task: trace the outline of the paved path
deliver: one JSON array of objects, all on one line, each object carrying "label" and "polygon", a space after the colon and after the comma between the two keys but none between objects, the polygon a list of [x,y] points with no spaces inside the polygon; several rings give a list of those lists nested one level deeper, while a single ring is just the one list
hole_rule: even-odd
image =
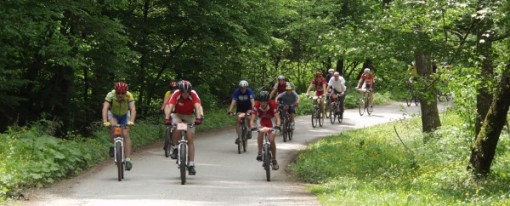
[{"label": "paved path", "polygon": [[175,161],[165,157],[160,143],[138,152],[132,157],[134,166],[133,170],[125,174],[125,181],[117,182],[116,170],[111,159],[75,178],[62,181],[49,188],[35,191],[28,195],[30,200],[21,203],[28,205],[156,205],[320,205],[316,197],[305,189],[306,185],[295,180],[287,171],[287,166],[298,151],[305,148],[307,144],[325,136],[351,129],[367,127],[397,119],[402,118],[404,113],[415,113],[419,111],[419,106],[403,107],[398,103],[388,105],[376,106],[373,116],[359,116],[357,109],[352,109],[345,112],[344,123],[332,125],[327,118],[324,126],[319,128],[312,128],[309,115],[297,118],[295,135],[292,142],[284,143],[280,134],[277,140],[277,156],[280,166],[280,170],[272,172],[272,182],[266,182],[265,174],[260,162],[256,162],[256,143],[254,139],[250,140],[247,152],[242,154],[237,154],[237,147],[234,143],[234,128],[203,133],[198,134],[195,142],[197,150],[196,157],[197,175],[189,177],[186,185],[181,185],[178,171]]}]

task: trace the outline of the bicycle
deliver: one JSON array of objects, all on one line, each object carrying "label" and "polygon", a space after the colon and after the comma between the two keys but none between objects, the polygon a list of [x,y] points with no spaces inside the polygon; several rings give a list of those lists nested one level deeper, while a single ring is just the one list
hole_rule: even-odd
[{"label": "bicycle", "polygon": [[414,100],[415,105],[418,106],[419,104],[419,100],[416,96],[414,92],[414,91],[413,87],[411,83],[408,83],[408,96],[406,98],[406,103],[408,107],[411,106],[411,105]]},{"label": "bicycle", "polygon": [[236,116],[240,122],[241,123],[240,126],[238,133],[237,131],[239,142],[237,143],[238,147],[238,152],[240,155],[242,151],[246,152],[247,150],[247,140],[252,137],[248,137],[252,134],[248,132],[247,119],[247,117],[251,114],[245,113],[237,113]]},{"label": "bicycle", "polygon": [[177,160],[176,162],[180,171],[181,184],[184,185],[186,182],[186,172],[188,165],[188,147],[187,132],[188,128],[192,128],[196,125],[193,123],[189,124],[185,123],[179,123],[175,124],[172,124],[172,130],[176,129],[181,132],[181,138],[178,142],[178,146],[177,147],[178,151],[177,156],[178,154]]},{"label": "bicycle", "polygon": [[273,168],[272,159],[272,154],[270,150],[270,148],[271,144],[269,140],[268,133],[271,131],[277,131],[277,129],[273,128],[265,127],[260,128],[251,131],[264,132],[263,146],[262,153],[262,159],[263,165],[262,165],[265,171],[266,175],[266,180],[269,182],[271,179],[271,169]]},{"label": "bicycle", "polygon": [[125,127],[126,126],[118,125],[112,125],[114,132],[114,161],[117,167],[118,179],[118,181],[122,181],[124,178],[125,157],[124,156],[124,142],[123,131]]},{"label": "bicycle", "polygon": [[282,124],[281,122],[282,128],[282,133],[284,142],[287,142],[287,138],[290,142],[292,140],[293,132],[293,131],[290,119],[289,118],[288,107],[290,106],[285,105],[284,106],[282,102],[280,102],[279,107],[279,109],[278,109],[281,116]]},{"label": "bicycle", "polygon": [[333,94],[330,99],[331,99],[330,107],[329,112],[329,117],[331,124],[334,124],[335,120],[339,122],[337,123],[342,123],[343,119],[343,105],[340,105],[339,99],[340,101],[340,95],[336,94]]},{"label": "bicycle", "polygon": [[318,97],[317,96],[313,96],[313,112],[311,118],[312,123],[312,127],[315,128],[318,124],[321,128],[323,125],[324,120],[323,113],[321,110],[320,103],[322,100],[322,96]]},{"label": "bicycle", "polygon": [[172,129],[170,125],[168,125],[165,130],[165,138],[164,147],[165,157],[169,157],[172,151],[172,145],[173,147],[172,138]]},{"label": "bicycle", "polygon": [[370,89],[367,90],[363,89],[356,89],[361,92],[366,92],[366,94],[364,98],[362,94],[358,103],[359,112],[360,116],[363,116],[366,109],[368,115],[372,115],[371,114],[373,111],[373,105],[369,103],[373,102],[371,101],[373,100],[370,94],[373,91]]}]

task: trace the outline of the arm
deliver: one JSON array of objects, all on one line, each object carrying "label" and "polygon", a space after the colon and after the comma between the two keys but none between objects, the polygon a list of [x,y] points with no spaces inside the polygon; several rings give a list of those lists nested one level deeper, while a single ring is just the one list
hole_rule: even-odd
[{"label": "arm", "polygon": [[102,113],[102,117],[103,123],[108,121],[107,117],[108,111],[110,107],[110,103],[106,101],[105,101],[103,105]]},{"label": "arm", "polygon": [[278,85],[278,81],[273,88],[271,92],[269,97],[270,97],[271,100],[273,96],[274,95],[276,94],[276,92]]},{"label": "arm", "polygon": [[311,83],[308,88],[306,94],[308,97],[309,93],[309,92],[313,85],[313,83]]},{"label": "arm", "polygon": [[200,103],[195,103],[194,105],[196,113],[196,118],[198,119],[202,117],[203,115],[203,109]]},{"label": "arm", "polygon": [[130,120],[128,120],[134,123],[136,116],[136,111],[135,102],[133,101],[129,103],[130,113]]},{"label": "arm", "polygon": [[175,104],[174,106],[174,104],[167,104],[165,107],[164,111],[165,113],[165,119],[169,119],[170,117],[171,111],[175,110],[174,109]]},{"label": "arm", "polygon": [[[234,106],[236,102],[236,100],[232,99],[231,103],[228,109],[228,112],[231,113]],[[253,99],[252,102],[253,104]]]},{"label": "arm", "polygon": [[280,119],[279,111],[277,109],[277,112],[275,112],[276,125],[278,125],[276,126],[280,125],[281,122]]}]

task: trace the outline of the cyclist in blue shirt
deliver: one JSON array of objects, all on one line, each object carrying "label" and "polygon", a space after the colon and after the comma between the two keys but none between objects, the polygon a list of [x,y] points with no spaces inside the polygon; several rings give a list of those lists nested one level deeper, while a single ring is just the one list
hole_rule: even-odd
[{"label": "cyclist in blue shirt", "polygon": [[[229,107],[228,111],[228,115],[233,115],[232,108],[233,110],[234,105],[237,105],[237,109],[236,113],[251,113],[254,105],[254,95],[253,91],[249,88],[248,87],[248,82],[244,80],[241,80],[239,84],[239,88],[235,89],[232,95],[232,101]],[[237,121],[236,131],[239,132],[240,125],[241,121]],[[236,138],[235,144],[239,144],[240,142],[239,138]],[[248,139],[252,138],[251,137],[251,132],[249,132],[248,135]]]}]

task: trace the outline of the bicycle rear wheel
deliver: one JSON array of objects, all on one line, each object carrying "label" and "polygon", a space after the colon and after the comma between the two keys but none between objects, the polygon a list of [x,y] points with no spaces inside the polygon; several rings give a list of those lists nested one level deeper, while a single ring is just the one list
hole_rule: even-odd
[{"label": "bicycle rear wheel", "polygon": [[373,111],[373,105],[372,105],[373,103],[372,98],[369,96],[368,96],[366,101],[368,102],[366,102],[367,108],[366,106],[368,115],[371,115]]},{"label": "bicycle rear wheel", "polygon": [[318,108],[315,108],[315,106],[313,112],[311,116],[312,126],[314,129],[317,125],[317,121],[316,123],[317,118]]},{"label": "bicycle rear wheel", "polygon": [[270,181],[271,177],[270,172],[271,174],[271,167],[270,169],[271,159],[271,155],[269,149],[269,145],[264,145],[264,157],[263,155],[264,161],[264,168],[266,172],[266,177],[267,181]]},{"label": "bicycle rear wheel", "polygon": [[117,142],[115,146],[116,148],[116,163],[118,171],[118,181],[120,181],[122,180],[124,175],[123,176],[124,170],[124,163],[122,160],[123,151],[122,144],[119,142]]},{"label": "bicycle rear wheel", "polygon": [[239,140],[237,145],[238,149],[238,154],[241,154],[242,150],[242,148],[243,142],[242,144],[243,139],[242,128],[239,128],[238,136],[238,140]]},{"label": "bicycle rear wheel", "polygon": [[365,111],[365,103],[363,99],[363,97],[361,98],[360,99],[358,103],[359,112],[360,116],[363,116]]},{"label": "bicycle rear wheel", "polygon": [[169,128],[167,126],[167,129],[165,131],[165,138],[164,147],[165,157],[169,157],[169,156],[171,153],[171,133]]},{"label": "bicycle rear wheel", "polygon": [[186,178],[187,160],[187,145],[185,144],[180,144],[179,149],[179,158],[180,162],[179,166],[180,170],[181,183],[183,186],[186,182]]},{"label": "bicycle rear wheel", "polygon": [[246,152],[247,150],[247,137],[248,133],[247,128],[243,126],[242,131],[242,141],[243,151]]}]

